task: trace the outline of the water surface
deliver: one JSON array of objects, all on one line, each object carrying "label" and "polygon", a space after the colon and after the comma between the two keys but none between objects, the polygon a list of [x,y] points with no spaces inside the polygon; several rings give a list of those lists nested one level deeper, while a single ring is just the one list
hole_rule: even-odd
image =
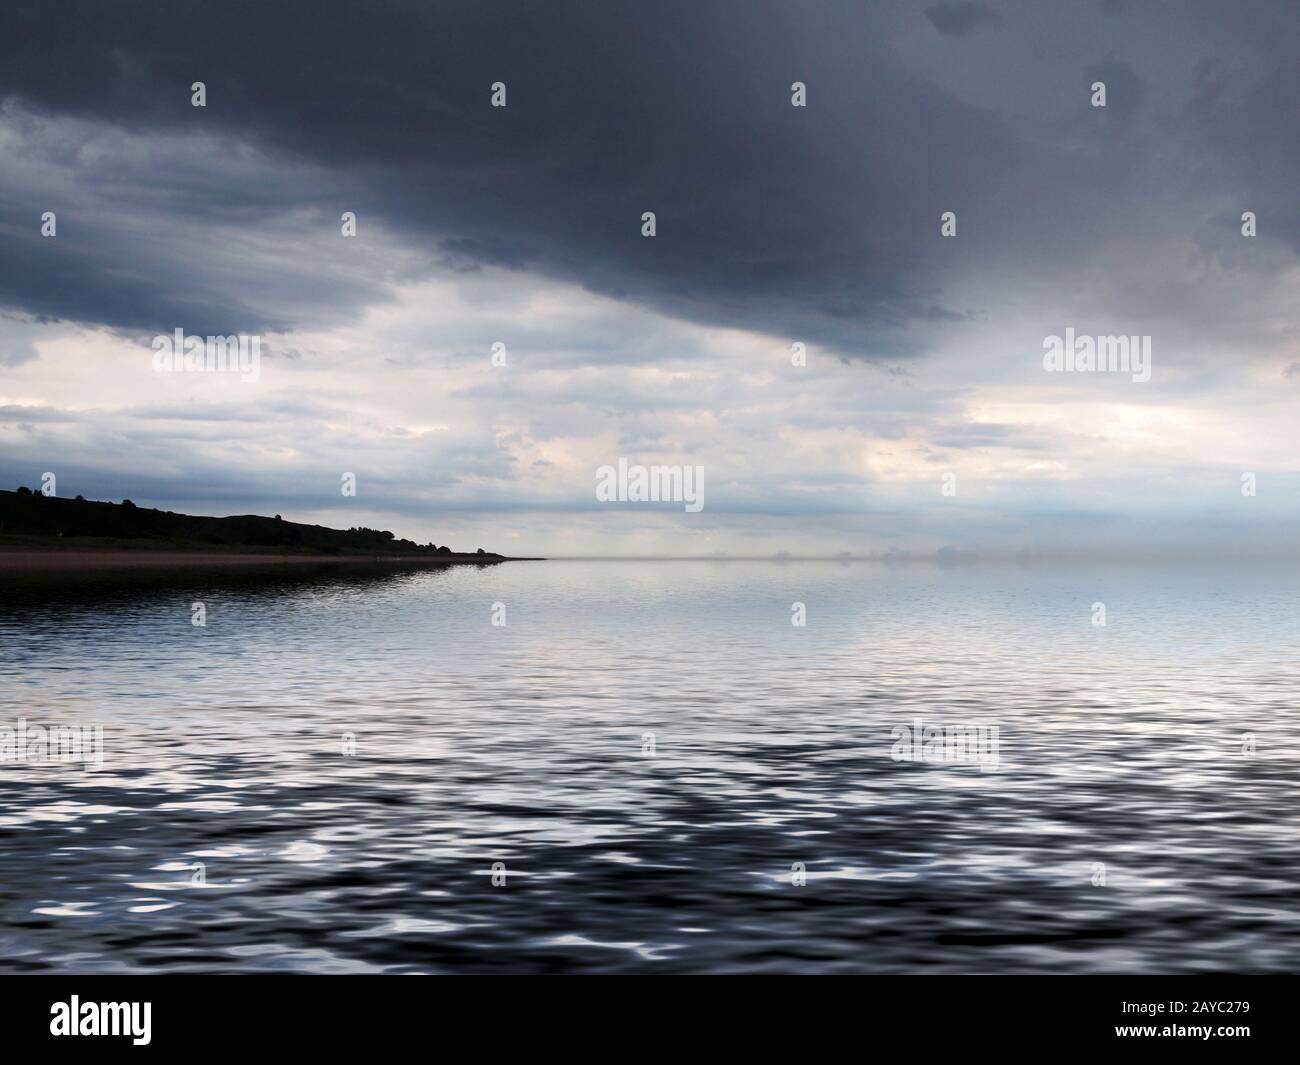
[{"label": "water surface", "polygon": [[[1300,963],[1299,573],[1259,568],[952,566],[819,562],[547,562],[487,567],[49,576],[0,574],[0,723],[102,725],[104,766],[0,764],[0,967],[10,972],[1282,972]],[[894,760],[894,728],[923,723],[998,726],[997,768]],[[793,603],[805,604],[807,626],[791,625]],[[192,626],[193,603],[205,604],[206,627]],[[1106,604],[1106,626],[1093,626],[1093,603]]]}]

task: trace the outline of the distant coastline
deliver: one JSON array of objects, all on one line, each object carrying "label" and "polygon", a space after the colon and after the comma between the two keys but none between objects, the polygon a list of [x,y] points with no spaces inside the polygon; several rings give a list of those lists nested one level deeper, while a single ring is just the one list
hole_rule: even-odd
[{"label": "distant coastline", "polygon": [[540,561],[491,553],[481,555],[418,556],[406,555],[323,555],[298,553],[228,552],[203,550],[179,551],[148,548],[90,549],[57,547],[26,549],[0,544],[0,571],[20,569],[131,568],[161,568],[317,564],[342,566],[397,564],[405,566],[438,567],[454,565],[492,565],[512,561]]},{"label": "distant coastline", "polygon": [[397,538],[390,531],[365,528],[341,530],[255,515],[223,517],[196,516],[139,507],[127,499],[120,503],[60,498],[21,488],[17,491],[0,491],[0,569],[262,565],[314,563],[321,564],[392,563],[444,566],[530,560],[478,549],[470,552]]}]

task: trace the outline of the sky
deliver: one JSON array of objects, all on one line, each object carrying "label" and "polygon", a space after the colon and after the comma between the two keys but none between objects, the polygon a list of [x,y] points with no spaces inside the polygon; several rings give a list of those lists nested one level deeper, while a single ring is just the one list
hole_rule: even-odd
[{"label": "sky", "polygon": [[[998,3],[724,0],[385,3],[8,0],[0,11],[0,486],[37,485],[53,471],[59,492],[193,513],[262,513],[338,527],[372,525],[421,542],[544,555],[727,555],[1292,556],[1300,530],[1300,181],[1300,8],[1291,0],[1008,0]],[[261,337],[260,375],[157,372],[153,341],[175,332]],[[597,470],[623,458],[631,465],[702,467],[704,507],[597,499]],[[1150,337],[1150,374],[1046,370],[1045,341],[1071,335]]]}]

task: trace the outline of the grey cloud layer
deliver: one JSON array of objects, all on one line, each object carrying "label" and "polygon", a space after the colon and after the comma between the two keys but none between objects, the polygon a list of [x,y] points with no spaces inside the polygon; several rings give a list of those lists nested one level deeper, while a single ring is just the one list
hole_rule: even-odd
[{"label": "grey cloud layer", "polygon": [[[1245,272],[1276,270],[1292,263],[1300,229],[1288,205],[1296,169],[1296,7],[1267,0],[1228,13],[1222,4],[1080,5],[723,2],[506,4],[181,3],[9,3],[0,17],[0,95],[15,112],[123,129],[132,154],[80,160],[58,243],[37,238],[35,219],[60,193],[32,182],[28,158],[6,163],[0,302],[26,311],[131,329],[313,328],[383,298],[383,275],[325,268],[308,229],[337,241],[337,214],[352,209],[409,249],[411,274],[439,263],[504,265],[581,283],[593,291],[698,322],[736,326],[819,343],[854,359],[916,354],[985,310],[968,281],[1052,278],[1122,312],[1125,249],[1182,239],[1228,256],[1240,202],[1263,213],[1263,242],[1282,240],[1288,254],[1239,265]],[[266,246],[265,261],[241,268],[239,233]],[[1105,113],[1087,107],[1087,86],[1107,79],[1110,99]],[[1174,300],[1199,281],[1169,262]],[[958,240],[938,237],[940,211],[958,212]],[[638,221],[646,209],[658,213],[659,236],[643,240]],[[489,108],[489,84],[507,82],[509,107]],[[207,82],[209,107],[190,108],[189,83]],[[808,83],[809,107],[790,107],[790,82]],[[1120,260],[1113,286],[1095,276],[1106,257]],[[187,233],[201,254],[168,254]],[[256,146],[247,165],[231,165],[239,144]]]},{"label": "grey cloud layer", "polygon": [[[1127,520],[1166,520],[1178,537],[1200,535],[1190,513],[1230,514],[1245,528],[1300,528],[1288,403],[1300,381],[1296,293],[1300,9],[1292,1],[994,2],[695,0],[527,3],[9,2],[0,22],[0,484],[30,483],[56,469],[62,490],[195,510],[282,512],[352,525],[365,507],[404,534],[437,538],[448,514],[476,541],[512,509],[530,549],[551,552],[574,537],[605,552],[624,530],[661,531],[660,549],[702,551],[656,519],[593,512],[592,469],[617,458],[706,464],[709,504],[690,532],[779,546],[855,547],[863,530],[884,545],[994,544],[1084,543]],[[193,333],[266,332],[266,366],[256,387],[151,372],[147,339],[180,326]],[[1155,335],[1153,382],[1042,373],[1041,339],[1072,325],[1080,332]],[[339,472],[355,470],[364,489],[354,504],[338,494]],[[960,497],[940,497],[937,478],[951,468],[961,475]],[[1242,501],[1240,471],[1260,471],[1260,498]],[[59,212],[58,239],[38,235],[43,210]],[[360,238],[340,238],[342,211],[358,212]],[[1244,209],[1260,215],[1256,240],[1238,233]],[[490,84],[507,82],[509,107],[489,107]],[[1107,82],[1108,108],[1088,106],[1090,84]],[[209,107],[189,106],[192,81],[207,82]],[[808,342],[809,365],[791,366],[790,341]],[[486,361],[494,340],[509,345],[507,368]],[[807,82],[808,108],[789,106],[793,81]],[[639,236],[644,210],[658,213],[659,236]],[[958,213],[958,237],[939,236],[944,210]]]}]

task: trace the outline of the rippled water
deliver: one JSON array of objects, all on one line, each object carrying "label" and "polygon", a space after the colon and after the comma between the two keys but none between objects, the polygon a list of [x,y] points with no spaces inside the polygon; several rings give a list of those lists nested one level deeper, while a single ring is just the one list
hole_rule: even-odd
[{"label": "rippled water", "polygon": [[[428,571],[374,569],[37,577],[0,574],[0,725],[102,725],[103,767],[0,763],[0,966],[8,971],[615,972],[1097,972],[1294,971],[1300,961],[1299,573],[1256,569],[901,565],[819,562],[548,562]],[[895,728],[924,724],[998,726],[997,767],[894,760]],[[207,627],[191,625],[193,602],[206,604]],[[793,603],[806,604],[807,627],[791,625]],[[1095,602],[1106,604],[1106,626],[1092,625]]]}]

